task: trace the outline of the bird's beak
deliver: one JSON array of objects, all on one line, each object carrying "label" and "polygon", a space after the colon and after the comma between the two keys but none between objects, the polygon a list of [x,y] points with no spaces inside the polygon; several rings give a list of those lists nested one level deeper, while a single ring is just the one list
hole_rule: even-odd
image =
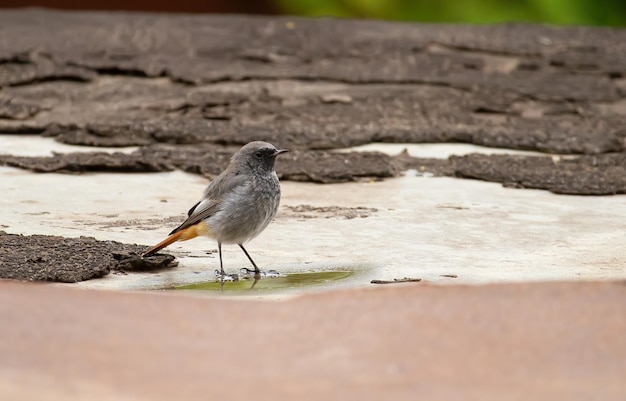
[{"label": "bird's beak", "polygon": [[272,155],[274,157],[275,157],[283,153],[289,152],[289,150],[287,149],[278,149],[280,150],[276,150]]}]

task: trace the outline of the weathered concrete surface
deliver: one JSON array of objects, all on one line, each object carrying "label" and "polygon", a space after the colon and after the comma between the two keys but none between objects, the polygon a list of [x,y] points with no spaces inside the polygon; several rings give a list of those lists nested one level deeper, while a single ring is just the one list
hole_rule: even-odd
[{"label": "weathered concrete surface", "polygon": [[[625,223],[619,216],[626,215],[624,195],[599,197],[564,196],[536,190],[520,190],[480,181],[410,174],[381,181],[366,181],[329,185],[286,181],[282,183],[281,206],[274,222],[247,247],[261,268],[273,269],[285,274],[332,271],[356,271],[351,278],[323,288],[370,286],[370,280],[410,277],[439,284],[542,281],[549,280],[626,280],[623,250]],[[175,171],[164,173],[135,173],[41,174],[5,167],[0,169],[0,228],[6,232],[27,235],[41,234],[77,238],[83,236],[126,244],[155,245],[184,220],[187,211],[201,196],[208,180],[198,175]],[[175,255],[179,263],[177,267],[156,272],[140,272],[124,275],[112,274],[75,285],[107,289],[134,289],[157,288],[214,280],[214,271],[219,265],[215,240],[204,238],[172,244],[163,252]],[[236,246],[224,246],[225,269],[233,274],[250,263]],[[428,149],[443,147],[461,155],[461,149],[451,145],[431,145]],[[115,251],[114,247],[86,248],[82,252]],[[408,152],[419,157],[421,145],[413,145]],[[92,256],[108,260],[109,255],[100,253]],[[64,247],[57,250],[61,264]],[[464,145],[466,153],[474,151],[474,147]],[[33,246],[32,259],[39,257]]]},{"label": "weathered concrete surface", "polygon": [[622,283],[499,285],[471,287],[432,287],[416,284],[311,295],[282,302],[253,302],[144,293],[115,293],[0,281],[0,317],[3,321],[0,348],[0,398],[8,400],[204,400],[210,398],[237,400],[399,399],[463,400],[622,400],[626,398],[626,286]]}]

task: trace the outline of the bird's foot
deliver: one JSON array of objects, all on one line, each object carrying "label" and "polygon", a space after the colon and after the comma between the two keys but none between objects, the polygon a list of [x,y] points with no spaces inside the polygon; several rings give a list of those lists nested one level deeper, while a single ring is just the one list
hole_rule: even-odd
[{"label": "bird's foot", "polygon": [[219,281],[223,281],[221,282],[228,281],[239,281],[239,275],[237,274],[229,274],[222,272],[219,270],[215,270],[215,276],[218,282]]},{"label": "bird's foot", "polygon": [[275,270],[260,271],[256,271],[252,269],[246,268],[242,268],[240,271],[242,278],[248,279],[251,278],[259,279],[262,278],[272,278],[281,277],[281,274]]}]

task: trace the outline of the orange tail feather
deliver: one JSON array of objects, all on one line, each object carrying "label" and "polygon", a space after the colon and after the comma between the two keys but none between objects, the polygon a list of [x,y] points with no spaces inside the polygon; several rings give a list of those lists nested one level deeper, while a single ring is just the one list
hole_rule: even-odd
[{"label": "orange tail feather", "polygon": [[182,234],[183,234],[183,230],[173,234],[168,237],[167,238],[156,245],[149,249],[141,255],[143,257],[150,256],[154,254],[160,250],[166,247],[174,242],[178,241]]},{"label": "orange tail feather", "polygon": [[182,241],[188,240],[196,237],[199,235],[205,235],[209,234],[207,226],[202,222],[177,232],[167,237],[167,238],[156,245],[149,249],[140,256],[144,257],[149,256],[154,254],[160,250],[179,240]]}]

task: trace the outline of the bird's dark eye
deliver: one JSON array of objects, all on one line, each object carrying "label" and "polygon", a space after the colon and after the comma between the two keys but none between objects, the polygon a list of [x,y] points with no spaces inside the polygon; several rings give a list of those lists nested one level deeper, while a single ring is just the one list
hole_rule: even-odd
[{"label": "bird's dark eye", "polygon": [[255,157],[260,159],[263,155],[264,154],[260,151],[258,151],[254,153]]}]

